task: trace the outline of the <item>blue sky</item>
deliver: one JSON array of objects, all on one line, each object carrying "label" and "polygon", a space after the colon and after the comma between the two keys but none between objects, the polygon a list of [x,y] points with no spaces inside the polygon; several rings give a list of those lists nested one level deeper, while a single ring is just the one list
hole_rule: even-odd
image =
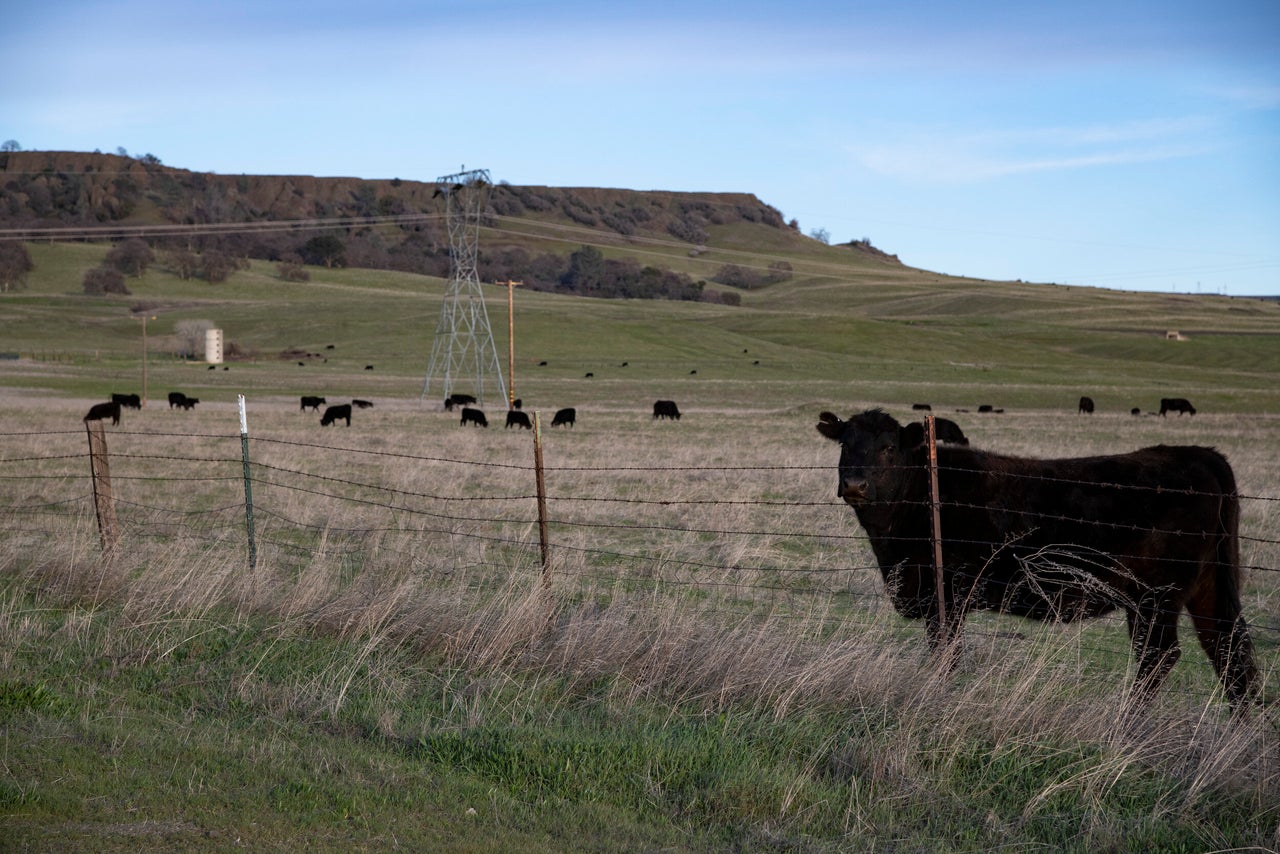
[{"label": "blue sky", "polygon": [[823,228],[834,243],[865,238],[914,266],[951,274],[1185,293],[1280,294],[1280,4],[1274,0],[1006,2],[704,2],[598,3],[507,0],[314,2],[142,0],[88,2],[6,3],[0,28],[0,138],[33,149],[150,153],[174,167],[231,174],[309,174],[423,180],[478,167],[509,183],[754,193],[808,233]]}]

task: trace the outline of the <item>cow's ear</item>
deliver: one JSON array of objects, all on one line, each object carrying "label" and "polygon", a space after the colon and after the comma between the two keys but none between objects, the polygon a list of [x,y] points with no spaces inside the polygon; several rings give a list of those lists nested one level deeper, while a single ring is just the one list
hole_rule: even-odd
[{"label": "cow's ear", "polygon": [[924,425],[918,422],[913,422],[902,427],[900,434],[900,448],[903,450],[910,450],[918,447],[924,444],[925,438],[925,434]]},{"label": "cow's ear", "polygon": [[844,423],[836,416],[832,412],[825,411],[819,414],[820,423],[816,425],[817,430],[826,437],[834,441],[839,441],[843,431]]}]

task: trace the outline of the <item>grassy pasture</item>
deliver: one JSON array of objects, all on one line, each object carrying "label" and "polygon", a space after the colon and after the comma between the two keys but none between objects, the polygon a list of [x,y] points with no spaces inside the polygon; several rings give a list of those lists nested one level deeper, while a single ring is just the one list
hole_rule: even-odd
[{"label": "grassy pasture", "polygon": [[[311,284],[285,285],[264,265],[215,288],[151,273],[123,301],[77,295],[79,278],[101,249],[33,246],[38,268],[27,291],[0,299],[2,349],[45,355],[0,364],[0,505],[12,521],[0,533],[0,837],[19,850],[229,850],[235,848],[530,850],[985,850],[1017,844],[1067,850],[1192,850],[1280,846],[1280,767],[1274,711],[1233,725],[1215,694],[1212,672],[1184,624],[1184,655],[1153,715],[1133,726],[1118,718],[1130,670],[1122,619],[1065,627],[975,615],[959,671],[939,675],[925,654],[921,627],[893,615],[852,512],[832,499],[835,449],[813,430],[817,412],[883,405],[904,419],[912,401],[928,400],[984,447],[1042,456],[1113,452],[1161,442],[1217,445],[1233,461],[1244,496],[1245,606],[1272,698],[1280,655],[1280,419],[1275,305],[1230,300],[1128,295],[854,271],[842,282],[828,272],[744,296],[744,307],[577,300],[518,292],[516,391],[532,411],[578,406],[577,427],[544,431],[553,573],[550,591],[541,589],[529,433],[500,429],[500,402],[489,401],[490,430],[465,429],[420,393],[443,283],[384,272],[314,270]],[[103,562],[90,504],[83,411],[111,391],[140,391],[140,325],[127,316],[135,303],[150,305],[149,407],[107,430],[125,553]],[[257,358],[214,371],[167,356],[173,322],[208,317]],[[236,393],[249,397],[259,566],[247,571]],[[345,427],[322,429],[297,395],[375,399]],[[1195,418],[1129,417],[1176,393],[1197,403]],[[497,288],[488,306],[505,369],[505,295]],[[648,417],[653,398],[676,398],[686,416],[675,424]],[[172,388],[202,398],[195,412],[169,411],[162,398]],[[293,347],[329,356],[300,366],[276,355]],[[1001,416],[952,413],[987,401],[1007,409]],[[1097,416],[1074,414],[1080,393],[1098,400]],[[1164,342],[1163,328],[1184,330],[1191,341]]]}]

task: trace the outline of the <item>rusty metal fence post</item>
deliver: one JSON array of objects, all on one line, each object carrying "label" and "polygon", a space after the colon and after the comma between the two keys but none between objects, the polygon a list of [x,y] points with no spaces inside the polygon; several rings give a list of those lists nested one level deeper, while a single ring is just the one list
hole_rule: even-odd
[{"label": "rusty metal fence post", "polygon": [[548,590],[551,585],[551,576],[547,527],[546,496],[541,437],[540,413],[535,410],[533,419],[534,429],[534,447],[537,505],[543,588]]}]

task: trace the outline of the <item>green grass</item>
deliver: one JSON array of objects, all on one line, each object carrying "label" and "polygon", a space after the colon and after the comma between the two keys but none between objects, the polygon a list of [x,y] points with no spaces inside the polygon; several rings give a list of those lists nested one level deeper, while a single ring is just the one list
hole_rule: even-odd
[{"label": "green grass", "polygon": [[[1185,783],[1106,747],[1066,743],[1051,736],[995,741],[934,736],[919,720],[947,713],[864,704],[839,711],[817,708],[778,719],[762,710],[708,711],[701,703],[627,702],[611,679],[582,682],[508,671],[466,672],[404,644],[354,662],[346,642],[216,612],[139,627],[117,608],[65,609],[9,588],[8,672],[39,673],[39,683],[10,679],[0,684],[7,774],[0,792],[0,827],[10,847],[197,850],[278,849],[305,840],[316,850],[357,849],[543,850],[845,850],[879,842],[917,850],[976,850],[1032,842],[1059,850],[1194,850],[1266,843],[1256,804],[1228,791],[1206,793],[1187,808]],[[351,681],[341,708],[331,705],[334,684]]]}]

